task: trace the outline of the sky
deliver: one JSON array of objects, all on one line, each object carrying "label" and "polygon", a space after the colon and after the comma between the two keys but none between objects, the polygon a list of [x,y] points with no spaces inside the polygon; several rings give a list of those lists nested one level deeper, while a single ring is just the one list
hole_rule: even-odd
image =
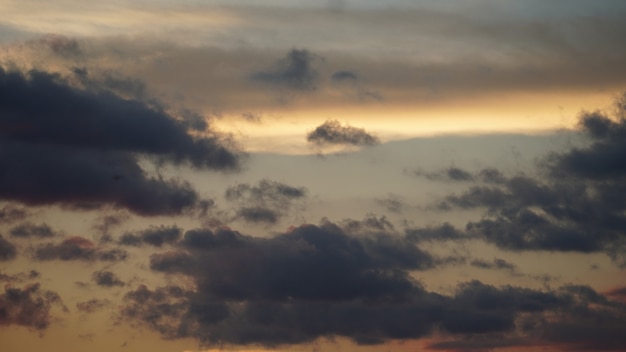
[{"label": "sky", "polygon": [[625,1],[617,0],[387,0],[283,1],[117,0],[96,3],[72,0],[4,0],[0,2],[0,198],[0,340],[6,351],[107,351],[193,352],[208,351],[416,351],[475,352],[498,351],[626,351],[626,101]]}]

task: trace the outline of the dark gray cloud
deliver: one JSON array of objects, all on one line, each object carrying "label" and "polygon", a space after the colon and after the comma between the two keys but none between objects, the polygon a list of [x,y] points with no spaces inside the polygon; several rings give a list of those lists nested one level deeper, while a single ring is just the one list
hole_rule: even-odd
[{"label": "dark gray cloud", "polygon": [[[1,70],[0,75],[0,88],[3,95],[12,99],[4,99],[0,109],[14,112],[11,114],[3,114],[2,123],[7,126],[1,133],[2,139],[30,143],[47,143],[78,148],[146,153],[161,156],[174,163],[188,162],[197,167],[220,169],[237,167],[237,157],[218,136],[201,138],[195,138],[188,134],[184,125],[162,111],[152,109],[137,100],[126,100],[105,91],[97,92],[72,88],[61,77],[40,71],[32,71],[27,75],[17,72]],[[36,100],[37,104],[29,103]]]},{"label": "dark gray cloud", "polygon": [[[623,214],[626,204],[619,200],[609,202],[611,195],[603,192],[616,192],[620,185],[613,183],[604,183],[598,188],[592,183],[575,180],[551,180],[543,181],[523,176],[516,176],[506,179],[501,186],[474,186],[461,195],[447,196],[446,203],[455,207],[468,208],[485,207],[491,216],[478,221],[469,221],[463,234],[456,238],[479,238],[495,244],[499,247],[510,250],[548,250],[590,252],[603,251],[616,258],[624,254],[624,232],[626,228],[626,219]],[[599,190],[595,195],[590,194]]]},{"label": "dark gray cloud", "polygon": [[227,201],[238,204],[238,208],[236,211],[235,218],[241,218],[248,222],[274,224],[283,216],[287,213],[294,202],[305,199],[307,195],[307,190],[303,187],[294,187],[280,182],[263,179],[256,185],[251,185],[247,183],[242,183],[228,188],[225,192],[225,197]]},{"label": "dark gray cloud", "polygon": [[[444,343],[431,345],[432,350],[448,346],[457,350],[474,350],[479,347],[520,347],[532,344],[544,344],[564,342],[572,346],[584,346],[583,350],[600,350],[602,346],[612,346],[614,351],[623,338],[615,333],[626,325],[626,305],[609,300],[587,286],[564,286],[554,290],[537,290],[510,286],[496,287],[473,281],[458,285],[455,293],[449,296],[428,292],[416,284],[399,296],[311,299],[290,296],[279,299],[263,299],[253,298],[230,300],[214,296],[203,290],[195,291],[173,286],[161,287],[151,290],[143,285],[125,295],[122,317],[152,328],[168,338],[196,338],[203,347],[223,344],[276,346],[309,342],[321,337],[340,336],[349,338],[360,344],[379,344],[391,339],[410,339],[437,335],[455,339]],[[577,329],[603,330],[594,327],[600,320],[602,328],[607,329],[594,337],[590,333],[576,334]],[[606,337],[614,337],[619,342],[606,341]]]},{"label": "dark gray cloud", "polygon": [[[196,278],[200,287],[209,294],[224,299],[247,299],[251,298],[282,299],[289,297],[304,299],[350,299],[358,296],[375,297],[388,294],[388,290],[410,290],[414,282],[404,270],[417,270],[431,268],[434,262],[429,254],[422,251],[411,242],[401,237],[396,238],[384,232],[364,233],[358,236],[351,236],[335,224],[325,222],[322,226],[304,225],[294,229],[290,232],[270,239],[250,237],[229,230],[211,231],[188,231],[180,243],[187,251],[176,254],[156,255],[151,258],[151,269],[166,272],[181,272]],[[209,272],[212,267],[221,268],[215,272]]]},{"label": "dark gray cloud", "polygon": [[478,268],[485,269],[489,269],[502,270],[514,272],[518,269],[514,264],[510,263],[503,259],[498,258],[494,258],[491,262],[480,259],[475,259],[470,262],[470,265]]},{"label": "dark gray cloud", "polygon": [[[346,233],[353,234],[386,234],[393,233],[394,229],[393,225],[385,216],[377,217],[373,215],[369,215],[362,220],[347,219],[341,222],[341,227]],[[325,222],[329,220],[324,219]]]},{"label": "dark gray cloud", "polygon": [[468,236],[462,231],[456,229],[455,227],[448,223],[444,223],[444,224],[436,226],[421,228],[414,228],[406,230],[406,234],[407,238],[418,243],[424,241],[446,241],[464,239]]},{"label": "dark gray cloud", "polygon": [[128,209],[141,215],[177,214],[194,207],[201,201],[189,184],[179,181],[148,177],[138,164],[138,159],[141,155],[176,164],[189,164],[197,168],[234,169],[239,165],[239,154],[225,138],[209,131],[208,137],[193,137],[187,133],[186,125],[163,111],[148,106],[136,100],[125,100],[107,91],[80,90],[72,87],[60,77],[39,71],[32,71],[28,74],[0,69],[0,94],[5,97],[0,104],[0,168],[0,198],[24,203],[29,205],[62,204],[81,209],[90,209],[107,204]]},{"label": "dark gray cloud", "polygon": [[110,305],[110,301],[106,299],[90,299],[90,300],[79,302],[76,304],[76,308],[80,311],[86,313],[92,313],[103,309]]},{"label": "dark gray cloud", "polygon": [[306,189],[302,187],[294,187],[280,182],[263,179],[255,186],[245,183],[244,183],[228,188],[225,193],[226,199],[230,201],[242,201],[246,203],[251,202],[260,203],[268,203],[272,204],[277,203],[281,204],[290,200],[306,197]]},{"label": "dark gray cloud", "polygon": [[293,49],[281,60],[277,63],[275,68],[267,71],[254,73],[251,77],[254,80],[292,89],[306,91],[315,89],[319,73],[314,69],[313,64],[316,57],[307,50],[303,50]]},{"label": "dark gray cloud", "polygon": [[470,173],[462,169],[455,167],[450,167],[446,169],[438,172],[427,172],[420,170],[414,171],[415,175],[424,177],[430,180],[437,181],[474,181],[474,176]]},{"label": "dark gray cloud", "polygon": [[49,325],[51,321],[51,309],[56,305],[64,307],[58,294],[52,291],[42,290],[39,284],[32,284],[21,288],[5,287],[4,293],[0,295],[0,325],[17,325],[39,330],[45,330]]},{"label": "dark gray cloud", "polygon": [[505,177],[501,171],[497,169],[493,168],[485,168],[480,171],[478,175],[478,178],[482,180],[482,181],[486,183],[499,184],[504,182],[505,181]]},{"label": "dark gray cloud", "polygon": [[125,208],[138,214],[146,215],[179,214],[196,206],[200,201],[198,194],[186,183],[173,180],[165,180],[149,177],[141,169],[134,157],[126,154],[96,152],[86,149],[75,149],[63,147],[35,145],[0,141],[3,147],[0,151],[0,168],[5,171],[0,173],[0,197],[21,202],[28,205],[62,204],[75,209],[96,209],[108,204],[120,208]]},{"label": "dark gray cloud", "polygon": [[14,237],[28,238],[32,237],[43,238],[47,238],[54,237],[58,235],[50,226],[44,223],[38,225],[31,223],[25,223],[15,227],[11,229],[10,234]]},{"label": "dark gray cloud", "polygon": [[[570,176],[574,175],[582,178],[599,180],[610,179],[626,176],[626,115],[626,106],[620,105],[619,100],[616,105],[617,115],[613,118],[599,111],[582,113],[579,119],[579,124],[591,139],[591,144],[585,147],[572,149],[564,153],[555,153],[552,157],[552,171],[557,177],[565,175]],[[626,92],[621,99],[626,101]]]},{"label": "dark gray cloud", "polygon": [[150,256],[150,269],[160,272],[171,273],[192,273],[198,270],[197,264],[197,260],[187,253],[182,251],[169,251],[167,252],[154,254]]},{"label": "dark gray cloud", "polygon": [[127,233],[121,236],[118,242],[123,245],[129,245],[138,246],[144,243],[159,247],[165,244],[171,244],[177,241],[182,236],[182,229],[176,226],[161,226],[157,227],[154,227],[141,231],[133,233]]},{"label": "dark gray cloud", "polygon": [[107,249],[97,246],[90,240],[83,237],[76,236],[67,238],[59,243],[47,243],[35,247],[33,255],[34,259],[43,261],[50,260],[64,260],[62,261],[77,260],[93,261],[97,260],[113,262],[122,261],[126,259],[128,255],[126,251],[117,248]]},{"label": "dark gray cloud", "polygon": [[21,220],[27,217],[29,213],[26,209],[9,205],[7,205],[0,209],[0,223],[3,223],[7,224]]},{"label": "dark gray cloud", "polygon": [[367,146],[374,145],[379,143],[379,139],[361,128],[353,127],[348,125],[342,126],[338,120],[328,120],[314,130],[307,134],[307,141],[319,145],[344,145]]},{"label": "dark gray cloud", "polygon": [[526,250],[537,250],[590,253],[599,252],[607,253],[620,267],[626,266],[626,201],[622,195],[626,193],[626,142],[626,119],[624,115],[626,108],[623,96],[616,104],[614,116],[608,116],[601,112],[583,112],[580,117],[580,125],[587,138],[583,146],[572,147],[564,151],[552,153],[538,163],[538,176],[516,175],[508,177],[496,169],[484,169],[476,176],[485,184],[472,186],[462,193],[447,196],[439,206],[441,210],[482,208],[487,212],[482,219],[468,222],[464,230],[442,227],[438,229],[410,229],[407,234],[414,240],[480,239],[493,244],[502,249],[517,251]]},{"label": "dark gray cloud", "polygon": [[102,271],[97,271],[93,273],[92,278],[95,283],[99,286],[106,287],[125,286],[125,283],[121,280],[118,277],[114,272],[108,271],[100,270]]},{"label": "dark gray cloud", "polygon": [[41,275],[38,271],[34,270],[30,270],[29,272],[23,272],[16,274],[10,275],[2,273],[0,273],[0,281],[11,283],[15,283],[15,282],[19,283],[30,280],[36,279],[40,277]]},{"label": "dark gray cloud", "polygon": [[429,172],[422,170],[418,170],[414,171],[414,175],[426,178],[433,181],[454,181],[458,182],[469,181],[480,181],[489,184],[500,184],[505,182],[506,178],[500,170],[493,168],[487,168],[480,170],[476,175],[460,168],[453,166],[437,172]]},{"label": "dark gray cloud", "polygon": [[99,217],[93,227],[95,229],[102,235],[104,240],[110,240],[110,229],[121,225],[125,221],[129,218],[129,214],[119,213],[121,214],[107,215],[103,215]]},{"label": "dark gray cloud", "polygon": [[[193,297],[193,292],[174,286],[160,287],[153,291],[148,289],[145,285],[141,285],[135,290],[128,292],[125,296],[125,305],[121,311],[121,318],[125,321],[131,320],[139,322],[158,332],[163,336],[167,338],[173,338],[187,336],[190,332],[190,324],[202,314],[197,314],[190,310]],[[206,321],[209,325],[211,321]]]},{"label": "dark gray cloud", "polygon": [[351,71],[337,71],[332,74],[331,79],[335,82],[353,81],[357,80],[357,74]]},{"label": "dark gray cloud", "polygon": [[0,261],[4,261],[11,260],[15,258],[17,254],[17,250],[16,246],[12,243],[4,239],[2,235],[0,235]]},{"label": "dark gray cloud", "polygon": [[248,222],[255,223],[264,223],[273,224],[277,223],[282,214],[281,214],[275,210],[258,206],[254,207],[245,207],[238,209],[236,213],[235,218],[241,218]]}]

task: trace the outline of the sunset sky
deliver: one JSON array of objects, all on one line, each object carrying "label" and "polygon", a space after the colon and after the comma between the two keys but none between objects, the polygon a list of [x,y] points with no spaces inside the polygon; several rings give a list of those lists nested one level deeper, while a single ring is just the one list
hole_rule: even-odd
[{"label": "sunset sky", "polygon": [[313,2],[296,0],[138,0],[86,1],[0,0],[0,350],[10,352],[148,351],[152,352],[247,351],[459,351],[626,351],[626,0],[343,0]]}]

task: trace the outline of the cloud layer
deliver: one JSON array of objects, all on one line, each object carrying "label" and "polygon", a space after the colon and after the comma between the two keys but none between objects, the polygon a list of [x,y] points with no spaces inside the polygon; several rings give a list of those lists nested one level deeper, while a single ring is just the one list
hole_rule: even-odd
[{"label": "cloud layer", "polygon": [[178,214],[199,204],[199,196],[188,183],[148,176],[137,163],[141,157],[153,158],[157,161],[178,164],[186,163],[194,167],[223,170],[237,168],[240,157],[221,136],[193,137],[188,133],[184,124],[166,113],[135,100],[126,100],[106,91],[93,91],[74,88],[59,76],[40,71],[32,71],[27,74],[0,69],[0,94],[5,97],[0,104],[0,170],[0,198],[30,205],[63,204],[79,209],[92,209],[107,205],[125,208],[141,215]]}]

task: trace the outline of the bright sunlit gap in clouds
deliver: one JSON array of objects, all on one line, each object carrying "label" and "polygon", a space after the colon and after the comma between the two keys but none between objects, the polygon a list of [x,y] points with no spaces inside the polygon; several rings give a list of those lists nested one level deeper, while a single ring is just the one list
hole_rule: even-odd
[{"label": "bright sunlit gap in clouds", "polygon": [[231,133],[251,152],[269,152],[283,154],[307,154],[320,152],[306,141],[305,136],[327,120],[338,120],[350,125],[357,126],[373,133],[383,142],[421,137],[431,137],[445,135],[475,135],[495,133],[506,133],[543,134],[577,127],[579,114],[584,110],[609,110],[618,92],[601,92],[593,94],[548,94],[536,95],[524,94],[498,98],[480,97],[471,101],[463,100],[423,106],[408,106],[390,107],[382,104],[378,106],[312,109],[303,111],[284,109],[257,116],[253,120],[244,118],[240,115],[226,115],[212,121],[215,127],[223,131]]}]

